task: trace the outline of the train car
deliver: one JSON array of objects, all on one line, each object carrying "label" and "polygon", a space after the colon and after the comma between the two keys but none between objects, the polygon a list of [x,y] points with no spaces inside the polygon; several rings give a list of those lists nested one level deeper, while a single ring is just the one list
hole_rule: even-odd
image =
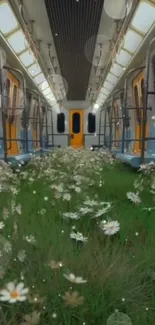
[{"label": "train car", "polygon": [[[135,167],[139,166],[142,162],[148,162],[154,159],[154,75],[155,68],[154,35],[154,23],[155,3],[151,0],[143,0],[132,2],[128,8],[128,13],[122,18],[114,19],[107,13],[112,11],[104,7],[101,0],[96,15],[100,15],[100,19],[93,28],[96,33],[95,40],[92,36],[92,31],[88,30],[87,38],[82,38],[77,53],[72,48],[70,53],[62,44],[63,31],[55,32],[59,27],[55,18],[57,8],[53,5],[52,12],[48,1],[39,2],[39,9],[34,5],[30,6],[29,1],[24,4],[17,0],[13,1],[3,0],[0,4],[0,21],[1,87],[1,118],[0,123],[1,159],[10,162],[18,160],[26,162],[34,155],[47,154],[55,147],[90,148],[91,150],[98,149],[109,151],[118,159]],[[149,22],[143,26],[142,14],[146,10],[150,18]],[[11,22],[7,24],[4,18],[7,14]],[[83,71],[83,75],[78,73],[79,66]],[[101,31],[105,28],[106,37]],[[67,41],[71,35],[66,33]],[[92,51],[92,41],[95,45]],[[74,9],[78,9],[77,2]],[[44,19],[40,20],[42,14]],[[76,31],[78,36],[80,31]]]}]

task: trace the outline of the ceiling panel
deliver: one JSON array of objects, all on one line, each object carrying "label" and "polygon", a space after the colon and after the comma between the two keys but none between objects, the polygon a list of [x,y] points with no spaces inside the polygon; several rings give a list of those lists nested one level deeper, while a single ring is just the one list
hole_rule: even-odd
[{"label": "ceiling panel", "polygon": [[[85,100],[88,85],[92,59],[93,57],[96,41],[96,37],[91,37],[96,35],[97,37],[101,17],[104,0],[44,0],[46,7],[57,53],[62,75],[66,80],[68,84],[68,89],[67,100]],[[87,43],[87,59],[85,53],[85,47]]]}]

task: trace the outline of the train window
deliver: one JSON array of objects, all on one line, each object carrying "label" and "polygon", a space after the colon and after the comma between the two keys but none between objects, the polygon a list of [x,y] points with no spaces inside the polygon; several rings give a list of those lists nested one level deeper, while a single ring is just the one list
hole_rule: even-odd
[{"label": "train window", "polygon": [[74,113],[72,116],[72,128],[73,128],[72,132],[76,134],[80,133],[80,114],[78,113]]},{"label": "train window", "polygon": [[93,113],[89,113],[88,116],[88,133],[95,133],[96,131],[96,117]]},{"label": "train window", "polygon": [[64,113],[61,113],[57,114],[57,132],[60,133],[64,133],[65,131],[65,114]]}]

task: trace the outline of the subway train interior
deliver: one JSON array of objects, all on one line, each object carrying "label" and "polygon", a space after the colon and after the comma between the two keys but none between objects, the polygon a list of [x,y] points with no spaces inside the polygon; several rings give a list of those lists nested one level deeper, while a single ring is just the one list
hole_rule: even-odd
[{"label": "subway train interior", "polygon": [[155,218],[154,214],[155,204],[155,0],[0,0],[0,204],[1,208],[0,229],[0,325],[101,325],[154,325],[155,305]]}]

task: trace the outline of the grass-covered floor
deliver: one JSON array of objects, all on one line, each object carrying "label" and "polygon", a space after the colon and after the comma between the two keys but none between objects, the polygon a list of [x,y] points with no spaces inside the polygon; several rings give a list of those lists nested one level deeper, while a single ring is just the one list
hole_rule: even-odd
[{"label": "grass-covered floor", "polygon": [[[1,299],[0,304],[0,325],[54,325],[72,325],[76,324],[101,325],[154,325],[155,305],[155,210],[147,210],[155,207],[154,202],[155,175],[153,170],[146,175],[135,172],[117,163],[109,155],[87,151],[76,151],[69,150],[57,150],[49,157],[41,159],[35,158],[28,166],[13,173],[5,165],[0,168],[0,181],[1,185],[0,200],[1,205],[0,232],[0,278],[1,288],[0,295]],[[116,234],[111,235],[105,234],[105,228],[110,220],[119,222]],[[22,286],[13,287],[13,282],[17,286],[20,282],[24,282],[24,287],[29,289],[22,292]],[[127,194],[128,192],[138,193],[137,195]],[[142,202],[136,203],[131,201],[139,201],[139,197]],[[17,302],[22,297],[24,301]]]}]

